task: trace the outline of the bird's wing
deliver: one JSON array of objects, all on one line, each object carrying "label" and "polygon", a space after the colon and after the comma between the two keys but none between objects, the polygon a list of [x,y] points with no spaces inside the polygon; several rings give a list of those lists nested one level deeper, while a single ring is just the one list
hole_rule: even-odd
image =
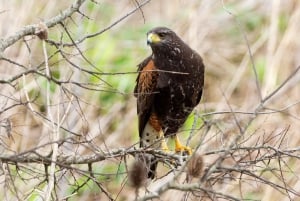
[{"label": "bird's wing", "polygon": [[147,58],[138,66],[139,74],[136,81],[136,85],[134,91],[135,95],[137,98],[137,111],[139,119],[139,132],[140,136],[141,136],[146,125],[150,117],[152,110],[153,105],[153,101],[156,91],[157,81],[158,77],[158,73],[155,66],[151,56]]}]

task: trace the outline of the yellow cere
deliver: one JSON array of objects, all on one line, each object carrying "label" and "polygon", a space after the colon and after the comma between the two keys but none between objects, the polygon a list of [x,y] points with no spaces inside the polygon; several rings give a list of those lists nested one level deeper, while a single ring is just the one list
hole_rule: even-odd
[{"label": "yellow cere", "polygon": [[153,33],[149,33],[147,38],[148,42],[152,43],[156,43],[160,41],[161,40],[159,36],[157,34]]}]

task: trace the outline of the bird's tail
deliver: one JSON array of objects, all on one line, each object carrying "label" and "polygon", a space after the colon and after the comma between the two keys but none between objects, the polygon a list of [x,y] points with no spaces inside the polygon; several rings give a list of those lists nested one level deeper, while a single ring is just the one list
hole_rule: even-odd
[{"label": "bird's tail", "polygon": [[[140,147],[148,147],[154,149],[161,149],[162,146],[163,134],[162,130],[160,131],[155,130],[148,122],[145,127],[141,136]],[[140,155],[140,160],[142,160],[146,166],[148,178],[154,179],[152,178],[154,178],[156,174],[156,170],[158,162],[157,158],[154,155],[146,153],[141,156]]]}]

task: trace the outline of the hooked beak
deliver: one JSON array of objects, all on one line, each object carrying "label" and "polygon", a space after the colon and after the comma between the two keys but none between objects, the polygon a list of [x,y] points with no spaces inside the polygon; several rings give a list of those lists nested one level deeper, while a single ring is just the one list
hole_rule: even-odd
[{"label": "hooked beak", "polygon": [[154,33],[148,33],[147,38],[147,45],[153,44],[157,43],[161,41],[160,37],[156,34]]}]

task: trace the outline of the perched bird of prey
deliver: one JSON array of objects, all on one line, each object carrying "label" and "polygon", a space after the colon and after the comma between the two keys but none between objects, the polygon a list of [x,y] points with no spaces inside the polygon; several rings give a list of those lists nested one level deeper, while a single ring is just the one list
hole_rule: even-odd
[{"label": "perched bird of prey", "polygon": [[[147,44],[152,48],[152,54],[138,65],[138,75],[135,88],[134,93],[137,98],[137,108],[139,129],[140,143],[140,147],[148,147],[156,149],[168,150],[164,137],[171,136],[175,138],[175,152],[186,152],[191,155],[191,149],[182,145],[176,135],[178,129],[182,126],[193,109],[200,101],[204,83],[204,65],[201,57],[176,35],[176,33],[165,27],[158,27],[151,30],[147,33]],[[148,169],[148,177],[154,179],[157,162],[153,156]]]}]

